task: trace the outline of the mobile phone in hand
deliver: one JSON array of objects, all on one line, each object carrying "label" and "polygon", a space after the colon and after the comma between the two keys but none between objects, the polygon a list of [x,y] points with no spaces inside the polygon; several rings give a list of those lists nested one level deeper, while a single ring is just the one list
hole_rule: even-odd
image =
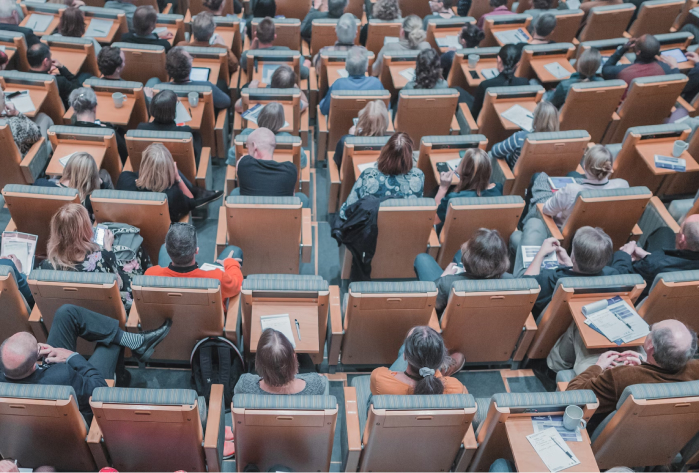
[{"label": "mobile phone in hand", "polygon": [[107,228],[104,225],[98,224],[94,230],[93,235],[93,241],[98,244],[98,245],[103,246],[105,233]]}]

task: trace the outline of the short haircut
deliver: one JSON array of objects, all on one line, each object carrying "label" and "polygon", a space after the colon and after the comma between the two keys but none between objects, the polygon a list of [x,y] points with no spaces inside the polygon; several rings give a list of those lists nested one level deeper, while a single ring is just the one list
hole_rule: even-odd
[{"label": "short haircut", "polygon": [[286,65],[282,65],[276,69],[272,75],[270,87],[273,88],[293,88],[297,87],[297,80],[296,75],[294,71],[290,66]]},{"label": "short haircut", "polygon": [[586,173],[601,181],[608,178],[613,173],[613,156],[607,147],[603,145],[594,145],[585,152],[581,164]]},{"label": "short haircut", "polygon": [[349,13],[344,13],[339,19],[336,25],[335,29],[338,41],[342,44],[353,44],[357,33],[357,22],[353,14]]},{"label": "short haircut", "polygon": [[450,9],[453,7],[454,1],[455,0],[439,0],[442,4],[445,9]]},{"label": "short haircut", "polygon": [[577,72],[586,80],[595,76],[601,64],[602,55],[598,49],[594,48],[589,48],[581,54],[576,63]]},{"label": "short haircut", "polygon": [[293,347],[285,335],[278,331],[270,328],[264,330],[258,342],[255,363],[255,369],[260,377],[269,385],[275,387],[281,387],[293,381],[298,371],[298,361]]},{"label": "short haircut", "polygon": [[41,66],[45,59],[51,59],[51,53],[49,48],[47,44],[42,43],[38,43],[30,47],[27,52],[27,59],[30,67],[37,68]]},{"label": "short haircut", "polygon": [[643,34],[637,41],[635,45],[635,51],[640,60],[644,62],[651,62],[655,60],[656,56],[658,56],[660,52],[660,42],[654,35],[648,34]]},{"label": "short haircut", "polygon": [[190,265],[196,253],[198,244],[196,228],[190,224],[176,222],[171,225],[166,235],[165,244],[167,253],[175,266],[185,266]]},{"label": "short haircut", "polygon": [[122,66],[121,50],[119,47],[105,46],[101,50],[97,58],[99,71],[105,76],[110,76],[114,74],[118,68]]},{"label": "short haircut", "polygon": [[489,5],[493,8],[495,8],[506,5],[508,1],[509,0],[489,0]]},{"label": "short haircut", "polygon": [[95,110],[97,104],[96,93],[90,88],[82,87],[72,91],[69,96],[69,104],[74,110],[75,114],[79,114]]},{"label": "short haircut", "polygon": [[374,19],[378,19],[388,21],[400,19],[402,15],[398,1],[399,0],[378,0],[373,6],[372,11],[372,15]]},{"label": "short haircut", "polygon": [[[0,346],[0,364],[3,372],[8,378],[17,379],[21,379],[27,376],[38,359],[37,342],[33,335],[27,332],[21,332],[5,339]],[[26,357],[22,362],[13,369],[9,369],[4,365],[3,356],[10,349],[14,354]]]},{"label": "short haircut", "polygon": [[460,37],[464,42],[466,48],[476,48],[485,37],[485,35],[482,30],[474,24],[468,23],[461,30]]},{"label": "short haircut", "polygon": [[539,16],[535,24],[535,31],[537,35],[545,38],[549,36],[553,32],[556,27],[557,21],[556,17],[553,14],[547,13]]},{"label": "short haircut", "polygon": [[475,232],[473,236],[461,246],[462,256],[462,263],[467,274],[474,279],[489,279],[500,278],[509,268],[508,246],[497,230],[493,230],[482,228]]},{"label": "short haircut", "polygon": [[58,30],[62,36],[71,37],[81,37],[84,35],[86,28],[84,16],[83,12],[77,7],[69,7],[62,12]]},{"label": "short haircut", "polygon": [[204,0],[203,5],[203,6],[212,11],[218,11],[221,7],[222,4],[224,0]]},{"label": "short haircut", "polygon": [[328,0],[328,18],[340,18],[343,14],[346,7],[348,3],[348,0]]},{"label": "short haircut", "polygon": [[654,324],[651,330],[651,338],[654,350],[653,358],[660,367],[672,372],[678,372],[693,358],[697,351],[697,334],[685,326],[685,329],[689,331],[691,339],[689,346],[679,346],[675,339],[674,332],[671,328],[667,327],[656,328]]},{"label": "short haircut", "polygon": [[166,70],[170,78],[175,82],[184,82],[188,80],[191,72],[192,62],[191,56],[182,47],[178,46],[171,49],[168,53],[166,59]]},{"label": "short haircut", "polygon": [[164,124],[170,124],[174,122],[176,115],[176,110],[178,99],[176,94],[171,90],[162,90],[155,95],[151,101],[150,108],[150,113],[153,118],[155,123]]},{"label": "short haircut", "polygon": [[600,228],[595,228],[588,226],[578,229],[573,239],[572,248],[572,255],[578,268],[581,273],[590,275],[600,273],[605,266],[610,263],[614,250],[611,238]]},{"label": "short haircut", "polygon": [[157,11],[150,5],[141,5],[135,11],[133,17],[133,28],[136,34],[143,36],[149,33],[153,29],[155,28],[157,21]]},{"label": "short haircut", "polygon": [[539,10],[547,10],[551,9],[552,4],[552,0],[533,0],[532,3],[533,8]]},{"label": "short haircut", "polygon": [[275,27],[274,22],[270,17],[266,17],[258,23],[256,29],[256,36],[259,42],[266,44],[274,43],[275,35]]},{"label": "short haircut", "polygon": [[390,137],[388,141],[383,147],[377,160],[377,167],[379,171],[385,175],[406,175],[413,167],[413,159],[412,157],[414,145],[413,141],[407,133],[397,132]]},{"label": "short haircut", "polygon": [[284,127],[285,119],[283,106],[277,102],[271,102],[264,106],[257,119],[258,123],[257,122],[258,127],[269,129],[272,133],[278,133],[280,129]]},{"label": "short haircut", "polygon": [[349,76],[364,76],[366,73],[368,65],[368,59],[366,51],[362,48],[357,46],[353,46],[348,53],[345,65],[345,68]]},{"label": "short haircut", "polygon": [[16,10],[17,5],[14,1],[10,0],[0,0],[0,18],[7,18],[11,17]]},{"label": "short haircut", "polygon": [[275,0],[257,0],[254,4],[252,13],[254,18],[262,18],[267,17],[274,18],[276,15],[276,4]]},{"label": "short haircut", "polygon": [[685,237],[685,244],[687,249],[695,252],[699,252],[699,221],[685,221],[681,227],[681,232]]},{"label": "short haircut", "polygon": [[192,34],[196,41],[204,42],[205,41],[209,41],[213,34],[216,27],[212,14],[208,12],[204,11],[195,16],[192,22]]},{"label": "short haircut", "polygon": [[486,152],[478,148],[472,148],[466,150],[463,157],[460,162],[457,169],[460,179],[454,191],[458,193],[464,190],[470,190],[474,191],[479,195],[487,189],[489,185],[492,172],[492,168],[491,161]]}]

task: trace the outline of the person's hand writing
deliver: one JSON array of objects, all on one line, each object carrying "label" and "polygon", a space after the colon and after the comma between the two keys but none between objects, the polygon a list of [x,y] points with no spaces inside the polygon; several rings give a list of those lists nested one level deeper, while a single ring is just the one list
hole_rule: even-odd
[{"label": "person's hand writing", "polygon": [[17,116],[19,113],[14,104],[7,102],[6,101],[5,108],[5,112],[6,116],[12,117],[13,116]]},{"label": "person's hand writing", "polygon": [[453,275],[457,273],[456,272],[458,268],[456,263],[452,262],[451,261],[442,274],[441,276]]},{"label": "person's hand writing", "polygon": [[168,31],[160,31],[162,32],[158,33],[158,37],[161,39],[169,40],[173,38],[174,36],[174,34],[172,32]]},{"label": "person's hand writing", "polygon": [[7,259],[11,260],[17,269],[21,274],[22,270],[22,264],[20,260],[13,254],[11,254],[6,256],[0,257],[0,259]]},{"label": "person's hand writing", "polygon": [[51,347],[50,351],[45,358],[48,363],[65,363],[70,356],[75,352],[62,348]]},{"label": "person's hand writing", "polygon": [[604,370],[615,366],[615,360],[619,357],[619,353],[614,351],[608,351],[602,354],[601,354],[597,361],[596,365],[601,367]]},{"label": "person's hand writing", "polygon": [[446,172],[441,172],[440,175],[440,187],[447,188],[451,186],[454,173],[453,171],[450,171]]},{"label": "person's hand writing", "polygon": [[105,229],[104,239],[103,244],[104,249],[108,251],[112,251],[114,239],[114,234],[109,229]]}]

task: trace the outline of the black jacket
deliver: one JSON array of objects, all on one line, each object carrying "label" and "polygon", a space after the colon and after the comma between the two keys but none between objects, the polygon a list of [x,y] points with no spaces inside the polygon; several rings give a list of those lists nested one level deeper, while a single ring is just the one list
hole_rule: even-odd
[{"label": "black jacket", "polygon": [[476,90],[473,104],[471,108],[471,112],[474,120],[477,120],[482,107],[487,89],[493,87],[516,86],[528,85],[529,81],[525,78],[514,77],[508,80],[508,79],[504,74],[500,73],[498,76],[481,82]]},{"label": "black jacket", "polygon": [[685,250],[665,249],[660,251],[655,251],[641,260],[634,262],[628,254],[622,251],[615,252],[613,266],[622,274],[636,273],[642,276],[646,283],[643,293],[639,297],[639,301],[647,296],[656,276],[661,273],[678,271],[695,270],[699,269],[699,252]]},{"label": "black jacket", "polygon": [[26,44],[27,42],[27,48],[39,43],[40,39],[35,35],[32,29],[27,28],[16,25],[6,24],[2,23],[0,26],[0,30],[24,33]]},{"label": "black jacket", "polygon": [[154,45],[160,45],[164,47],[166,54],[172,46],[168,40],[159,38],[156,34],[152,34],[147,36],[140,36],[133,32],[127,32],[122,35],[121,41],[135,44]]},{"label": "black jacket", "polygon": [[146,122],[138,124],[137,128],[139,130],[163,131],[184,132],[188,132],[192,134],[193,138],[193,144],[195,156],[195,160],[198,168],[200,157],[202,149],[202,141],[200,133],[192,130],[189,126],[177,126],[174,122],[171,124],[165,124],[153,122]]},{"label": "black jacket", "polygon": [[109,128],[115,130],[115,132],[118,150],[122,164],[126,163],[125,162],[128,157],[128,152],[127,147],[125,141],[124,132],[120,128],[113,126],[109,124],[102,124],[100,125],[95,123],[79,121],[77,121],[71,126],[84,127],[100,127]]}]

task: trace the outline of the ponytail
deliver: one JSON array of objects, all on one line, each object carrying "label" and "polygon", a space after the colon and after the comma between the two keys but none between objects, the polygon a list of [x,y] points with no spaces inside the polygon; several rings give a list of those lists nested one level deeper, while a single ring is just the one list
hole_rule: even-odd
[{"label": "ponytail", "polygon": [[405,341],[405,357],[413,373],[417,373],[417,383],[414,389],[414,395],[432,395],[444,393],[444,384],[442,380],[436,377],[437,372],[450,360],[441,336],[431,328],[426,326],[418,326],[409,334]]},{"label": "ponytail", "polygon": [[508,44],[502,47],[498,55],[503,66],[502,74],[508,79],[508,85],[510,85],[512,81],[521,57],[521,49],[515,45],[511,44]]}]

